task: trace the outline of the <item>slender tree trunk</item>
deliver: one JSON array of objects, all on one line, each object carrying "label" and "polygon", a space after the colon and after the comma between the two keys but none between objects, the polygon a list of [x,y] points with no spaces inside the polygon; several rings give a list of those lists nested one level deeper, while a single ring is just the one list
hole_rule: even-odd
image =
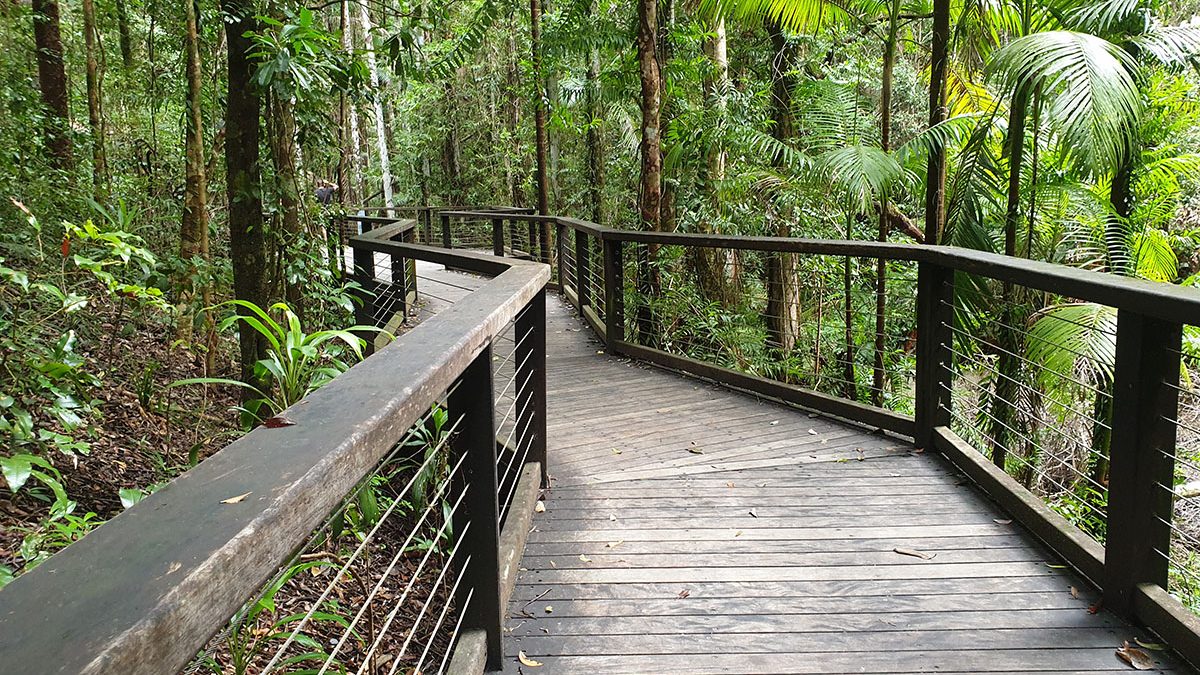
[{"label": "slender tree trunk", "polygon": [[[361,152],[362,142],[359,117],[357,108],[353,102],[343,95],[342,100],[342,113],[346,134],[342,154],[345,159],[347,178],[343,197],[349,205],[356,206],[366,197],[363,181],[363,170]],[[350,12],[350,0],[342,0],[340,10],[341,45],[344,52],[351,53],[354,47],[353,34],[353,25]]]},{"label": "slender tree trunk", "polygon": [[115,0],[115,6],[118,28],[119,47],[121,52],[123,68],[127,71],[132,70],[134,66],[131,35],[126,4],[126,0]]},{"label": "slender tree trunk", "polygon": [[[886,261],[880,257],[876,262],[874,359],[871,398],[874,405],[878,407],[882,406],[886,372],[885,362],[887,270]],[[891,6],[889,13],[889,28],[885,42],[881,91],[881,129],[880,139],[881,149],[886,152],[891,151],[892,103],[893,87],[899,26],[900,2],[896,0]],[[887,242],[889,232],[889,196],[885,191],[880,197],[881,207],[878,222],[878,241]]]},{"label": "slender tree trunk", "polygon": [[[638,0],[638,17],[637,50],[641,91],[640,185],[638,198],[639,224],[642,230],[661,231],[662,185],[661,118],[661,67],[658,58],[658,0]],[[659,286],[652,264],[657,256],[657,249],[651,245],[637,246],[637,289],[643,300],[638,303],[636,316],[639,342],[652,346],[657,343],[655,328],[656,321],[650,303],[657,294]]]},{"label": "slender tree trunk", "polygon": [[[858,394],[856,376],[856,359],[854,337],[854,317],[852,297],[853,284],[852,271],[852,259],[848,256],[843,259],[844,332],[843,378],[843,396],[851,400],[857,400]],[[852,239],[853,207],[848,203],[846,209],[847,216],[846,225],[846,240]]]},{"label": "slender tree trunk", "polygon": [[[796,273],[797,261],[795,255],[774,253],[766,258],[767,301],[765,315],[768,344],[784,353],[791,351],[796,345],[799,327],[799,287]],[[796,49],[776,23],[768,23],[766,27],[771,40],[773,56],[771,64],[771,101],[772,135],[780,142],[789,143],[795,133],[794,127],[792,91],[795,84],[792,72]],[[773,235],[783,237],[792,236],[790,212],[780,215],[768,208],[768,222],[774,221]]]},{"label": "slender tree trunk", "polygon": [[[302,242],[302,232],[301,211],[303,206],[297,162],[296,125],[293,102],[289,99],[272,93],[268,102],[269,121],[268,128],[270,134],[269,143],[275,175],[275,189],[278,195],[282,228],[279,251],[282,263]],[[287,278],[286,274],[280,274],[280,280],[287,301],[297,313],[302,314],[301,299],[301,280]]]},{"label": "slender tree trunk", "polygon": [[[669,95],[666,76],[662,69],[666,68],[674,57],[671,33],[675,27],[675,0],[660,0],[665,14],[661,19],[658,34],[658,61],[660,65],[660,75],[659,79],[661,116],[659,124],[660,138],[669,131],[676,113],[675,97]],[[678,178],[670,174],[664,164],[661,176],[662,186],[661,190],[660,223],[659,230],[672,233],[677,227],[677,192]]]},{"label": "slender tree trunk", "polygon": [[[226,132],[225,155],[227,179],[227,199],[229,206],[230,250],[233,267],[235,297],[265,307],[267,303],[265,279],[266,258],[259,164],[261,95],[254,81],[256,65],[248,55],[253,43],[245,34],[258,30],[254,7],[246,0],[221,0],[222,11],[229,17],[225,23],[228,48],[228,95],[225,120]],[[242,377],[245,382],[255,382],[253,364],[265,354],[266,342],[256,331],[239,331]]]},{"label": "slender tree trunk", "polygon": [[382,96],[380,75],[372,37],[372,22],[366,0],[360,2],[360,19],[364,40],[370,47],[366,52],[367,64],[370,72],[376,131],[376,139],[382,185],[383,202],[391,216],[394,202],[386,123]]},{"label": "slender tree trunk", "polygon": [[546,111],[548,100],[545,87],[545,75],[543,69],[541,34],[541,0],[530,0],[531,53],[533,69],[535,117],[535,149],[537,204],[538,213],[545,215],[549,214],[548,144]]},{"label": "slender tree trunk", "polygon": [[[736,259],[731,252],[721,249],[698,247],[689,247],[687,251],[701,293],[707,299],[727,306],[734,300],[726,266],[735,265]],[[718,17],[713,23],[711,37],[704,42],[704,54],[709,58],[711,75],[706,75],[704,83],[705,94],[719,118],[725,118],[727,106],[728,68],[727,39],[724,20]],[[722,142],[718,140],[706,150],[703,181],[714,220],[719,220],[724,209],[720,199],[719,187],[725,178],[727,152]],[[700,220],[700,232],[709,233],[719,231],[708,218]]]},{"label": "slender tree trunk", "polygon": [[64,63],[64,55],[60,32],[60,15],[58,2],[54,0],[32,0],[33,23],[39,82],[42,102],[47,112],[44,129],[45,142],[54,166],[61,169],[73,168],[73,155],[70,131],[70,116],[67,81]]},{"label": "slender tree trunk", "polygon": [[100,71],[98,57],[98,35],[96,24],[94,0],[82,0],[86,59],[86,82],[89,117],[89,127],[91,135],[93,164],[93,195],[96,201],[103,202],[107,194],[108,174],[105,147],[105,136]]},{"label": "slender tree trunk", "polygon": [[[199,50],[199,29],[196,3],[192,0],[185,0],[185,40],[187,113],[185,128],[185,191],[180,238],[180,259],[189,263],[198,258],[206,261],[209,256],[209,232],[207,208],[207,191],[202,103],[202,74]],[[180,280],[181,296],[179,305],[177,337],[189,343],[192,338],[194,316],[192,312],[193,298],[197,288],[196,280],[200,271],[197,265],[189,264],[187,278]],[[211,305],[211,287],[206,281],[199,283],[205,306]],[[210,322],[212,313],[206,312]]]},{"label": "slender tree trunk", "polygon": [[[604,197],[605,163],[601,106],[600,55],[598,47],[592,46],[589,55],[586,90],[588,115],[588,125],[586,137],[588,176],[588,190],[591,218],[594,223],[604,226]],[[591,0],[589,17],[594,18],[598,13],[598,0]]]},{"label": "slender tree trunk", "polygon": [[[1016,293],[1012,284],[1005,282],[1002,287],[1001,325],[998,329],[999,351],[997,365],[997,378],[990,407],[990,424],[991,452],[993,463],[998,467],[1005,468],[1010,439],[1016,422],[1016,399],[1020,362],[1017,355],[1023,350],[1023,340],[1015,329],[1023,318],[1016,309]],[[1007,145],[1009,160],[1009,170],[1005,227],[1005,255],[1016,256],[1017,233],[1022,219],[1020,181],[1023,159],[1026,116],[1030,92],[1022,86],[1015,92],[1011,103]]]},{"label": "slender tree trunk", "polygon": [[[929,126],[933,127],[949,118],[946,103],[946,86],[950,29],[950,0],[933,0],[933,23],[931,39],[931,67],[929,97]],[[930,156],[927,163],[925,206],[925,243],[936,245],[943,242],[945,221],[946,154],[944,147],[939,146]]]}]

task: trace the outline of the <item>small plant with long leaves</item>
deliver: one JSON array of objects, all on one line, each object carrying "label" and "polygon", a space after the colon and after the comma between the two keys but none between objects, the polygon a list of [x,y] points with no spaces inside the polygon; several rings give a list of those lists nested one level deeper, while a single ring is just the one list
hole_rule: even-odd
[{"label": "small plant with long leaves", "polygon": [[[232,314],[220,322],[219,330],[225,331],[235,327],[240,330],[254,330],[269,344],[265,356],[254,364],[254,384],[226,378],[192,378],[176,381],[171,386],[199,384],[225,384],[247,389],[254,397],[239,407],[244,425],[251,426],[279,414],[348,369],[353,364],[347,357],[362,359],[365,341],[354,333],[380,330],[367,326],[306,332],[299,318],[286,303],[274,303],[267,311],[248,301],[234,300],[219,305],[235,307],[246,311]],[[279,316],[279,321],[272,317],[272,312]]]}]

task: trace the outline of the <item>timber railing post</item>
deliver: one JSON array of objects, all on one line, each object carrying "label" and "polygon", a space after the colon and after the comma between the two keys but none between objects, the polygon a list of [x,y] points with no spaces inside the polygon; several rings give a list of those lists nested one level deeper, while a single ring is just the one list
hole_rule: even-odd
[{"label": "timber railing post", "polygon": [[517,400],[519,436],[523,433],[530,437],[530,443],[525,462],[540,462],[542,486],[549,487],[546,448],[547,416],[546,369],[546,293],[544,287],[530,301],[523,312],[517,316],[514,333],[517,349],[514,360],[518,365],[516,376]]},{"label": "timber railing post", "polygon": [[423,243],[427,245],[431,245],[433,240],[432,229],[433,211],[432,207],[425,206],[420,210],[420,222],[423,234]]},{"label": "timber railing post", "polygon": [[498,483],[492,369],[492,349],[489,343],[464,371],[448,399],[448,428],[459,428],[451,444],[456,456],[450,463],[453,467],[461,456],[462,464],[452,494],[465,493],[454,515],[453,530],[461,539],[466,567],[455,600],[457,607],[467,607],[462,616],[463,631],[482,630],[487,636],[487,671],[501,670],[503,613],[500,573]]},{"label": "timber railing post", "polygon": [[1112,412],[1103,598],[1104,607],[1130,616],[1137,585],[1145,582],[1167,587],[1173,506],[1173,481],[1182,326],[1178,323],[1154,319],[1122,309],[1118,311]]},{"label": "timber railing post", "polygon": [[565,278],[563,270],[564,260],[564,234],[568,228],[560,221],[556,218],[554,222],[555,230],[555,261],[553,262],[552,279],[557,279],[559,291],[562,292],[565,287]]},{"label": "timber railing post", "polygon": [[624,340],[624,288],[623,275],[624,271],[622,241],[601,237],[601,242],[603,253],[604,273],[605,330],[607,347],[610,354],[615,353],[615,344]]},{"label": "timber railing post", "polygon": [[504,234],[504,220],[501,218],[494,218],[491,220],[492,228],[492,232],[493,254],[498,257],[503,257],[505,253]]},{"label": "timber railing post", "polygon": [[529,260],[536,262],[539,258],[535,248],[540,244],[540,237],[538,231],[538,225],[536,221],[532,219],[527,221],[528,249]]},{"label": "timber railing post", "polygon": [[915,399],[915,447],[928,449],[932,447],[934,429],[939,426],[948,426],[950,421],[952,349],[954,310],[954,270],[931,262],[919,262],[918,267],[917,300],[917,333]]},{"label": "timber railing post", "polygon": [[[353,246],[353,278],[358,284],[360,288],[354,292],[359,301],[355,306],[355,324],[362,326],[374,326],[374,303],[376,296],[374,252],[363,248]],[[375,336],[374,332],[364,332],[358,336],[366,341],[365,353],[369,355],[374,352]]]},{"label": "timber railing post", "polygon": [[576,294],[579,309],[582,313],[583,307],[591,305],[590,288],[588,282],[591,272],[589,244],[590,238],[583,232],[576,229],[574,242]]},{"label": "timber railing post", "polygon": [[450,219],[449,215],[443,213],[440,216],[442,239],[443,248],[452,249],[453,247]]}]

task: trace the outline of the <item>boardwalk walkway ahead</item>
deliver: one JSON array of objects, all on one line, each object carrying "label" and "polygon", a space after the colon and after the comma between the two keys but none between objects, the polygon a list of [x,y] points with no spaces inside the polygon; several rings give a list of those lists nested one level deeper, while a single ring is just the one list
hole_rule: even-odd
[{"label": "boardwalk walkway ahead", "polygon": [[[1105,611],[1091,612],[1098,595],[939,457],[915,452],[906,442],[608,355],[566,304],[551,295],[548,310],[549,463],[553,481],[533,525],[508,613],[505,673],[968,673],[989,672],[1090,673],[1131,669],[1114,655],[1123,642],[1150,638]],[[436,291],[438,280],[464,286],[464,277],[429,266],[420,270],[423,287]],[[1163,672],[1187,672],[1160,657]],[[518,651],[541,666],[520,665]]]}]

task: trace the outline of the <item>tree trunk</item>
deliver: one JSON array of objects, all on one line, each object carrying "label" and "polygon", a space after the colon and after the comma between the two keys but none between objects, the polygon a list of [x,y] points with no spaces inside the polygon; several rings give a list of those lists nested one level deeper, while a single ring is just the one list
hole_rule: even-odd
[{"label": "tree trunk", "polygon": [[[346,135],[343,145],[342,154],[345,159],[347,184],[344,188],[343,197],[348,204],[356,206],[367,196],[363,179],[362,158],[360,152],[362,144],[360,124],[357,106],[343,94],[342,101],[342,114]],[[354,47],[353,36],[353,27],[350,11],[350,0],[342,0],[340,10],[341,45],[344,53],[351,53]]]},{"label": "tree trunk", "polygon": [[[545,87],[545,76],[543,69],[541,34],[541,0],[530,0],[531,53],[533,70],[535,118],[535,149],[537,204],[538,213],[544,215],[549,214],[548,148],[548,139],[546,126],[547,98]],[[532,249],[533,242],[529,242]]]},{"label": "tree trunk", "polygon": [[[657,54],[658,40],[657,0],[638,0],[638,20],[637,49],[641,90],[642,129],[640,147],[641,166],[638,202],[640,227],[648,231],[661,231],[662,183],[662,160],[660,131],[661,101],[661,69]],[[638,338],[641,344],[652,346],[656,344],[655,318],[649,303],[657,295],[659,284],[652,265],[658,251],[650,244],[637,247],[637,288],[643,300],[638,303],[637,314]]]},{"label": "tree trunk", "polygon": [[[732,270],[737,260],[733,251],[712,248],[690,247],[687,251],[699,289],[706,299],[729,307],[735,300],[730,281]],[[728,88],[728,70],[727,37],[723,18],[716,18],[712,28],[712,37],[704,42],[704,53],[709,58],[712,75],[705,78],[704,89],[707,100],[711,101],[718,117],[724,118],[727,110],[726,92]],[[721,202],[718,188],[725,178],[727,155],[724,145],[720,141],[707,148],[703,183],[707,193],[710,211],[719,219],[724,210]],[[718,232],[708,218],[700,220],[699,229],[704,233]]]},{"label": "tree trunk", "polygon": [[104,121],[101,86],[101,76],[97,54],[99,49],[94,0],[82,0],[86,62],[86,83],[93,162],[93,197],[98,202],[103,202],[107,194],[108,174],[106,161]]},{"label": "tree trunk", "polygon": [[[892,104],[894,69],[897,56],[900,4],[898,0],[892,3],[889,13],[889,28],[885,42],[881,84],[881,125],[880,146],[883,151],[891,152]],[[885,259],[879,258],[876,263],[874,358],[871,398],[874,406],[882,407],[886,372],[885,361],[887,268]],[[878,242],[887,242],[889,232],[889,197],[885,190],[880,196],[881,207],[878,222]]]},{"label": "tree trunk", "polygon": [[[200,59],[197,9],[195,1],[187,0],[185,4],[185,40],[187,113],[185,127],[185,190],[179,250],[181,260],[190,263],[197,258],[207,260],[209,256],[206,171],[203,132],[201,63]],[[186,342],[192,341],[193,321],[192,307],[199,267],[193,264],[188,264],[187,278],[180,280],[181,291],[176,337]],[[211,290],[208,283],[202,281],[200,286],[205,306],[211,305]]]},{"label": "tree trunk", "polygon": [[[931,41],[931,68],[929,94],[929,126],[933,127],[947,119],[948,115],[946,104],[946,78],[950,32],[950,0],[933,0],[933,23]],[[935,245],[942,243],[944,238],[946,170],[946,152],[944,147],[938,147],[930,156],[927,163],[925,202],[925,242]]]},{"label": "tree trunk", "polygon": [[[767,305],[764,315],[768,344],[786,354],[796,346],[799,328],[799,288],[796,273],[797,262],[795,254],[771,253],[766,258]],[[792,114],[792,91],[795,83],[791,72],[796,50],[777,23],[767,23],[767,31],[771,39],[773,56],[771,64],[771,101],[772,135],[781,142],[788,142],[794,135],[794,122]],[[768,209],[769,218],[774,220],[773,235],[783,237],[792,236],[789,214],[775,215]]]},{"label": "tree trunk", "polygon": [[[601,106],[600,53],[598,47],[592,46],[589,55],[586,89],[588,117],[588,125],[586,137],[588,178],[588,190],[591,218],[595,224],[604,225],[604,197],[605,163]],[[598,13],[598,0],[591,0],[589,18],[595,18]]]},{"label": "tree trunk", "polygon": [[[225,155],[227,178],[227,199],[229,206],[230,250],[233,268],[235,298],[265,307],[267,303],[265,283],[266,253],[262,210],[259,160],[261,97],[254,80],[256,65],[248,55],[253,43],[245,35],[258,29],[254,7],[246,0],[221,0],[222,11],[229,17],[225,23],[228,51],[228,92],[225,123],[226,129]],[[253,365],[266,352],[266,342],[255,330],[241,330],[239,334],[242,380],[249,383],[255,382]]]},{"label": "tree trunk", "polygon": [[134,66],[132,50],[132,43],[127,9],[125,0],[115,0],[115,7],[118,26],[119,47],[121,52],[123,68],[127,71],[132,70]]},{"label": "tree trunk", "polygon": [[44,129],[45,142],[54,166],[61,169],[73,168],[73,159],[68,91],[60,29],[60,15],[57,0],[32,0],[33,23],[38,74],[42,102],[47,112]]},{"label": "tree trunk", "polygon": [[[676,112],[675,97],[669,95],[666,78],[660,70],[666,68],[673,58],[673,46],[671,40],[671,34],[675,26],[675,0],[660,0],[665,11],[658,33],[658,52],[660,68],[659,86],[660,90],[660,139],[669,130]],[[660,231],[673,232],[677,229],[677,176],[671,176],[664,165],[661,177]]]},{"label": "tree trunk", "polygon": [[[1000,468],[1005,468],[1008,448],[1016,420],[1015,401],[1020,365],[1017,355],[1023,351],[1023,340],[1015,329],[1020,318],[1014,306],[1016,298],[1012,284],[1005,282],[1002,287],[1002,301],[1001,323],[997,333],[999,350],[997,365],[997,375],[990,407],[990,426],[991,452],[993,463]],[[1029,90],[1021,86],[1014,94],[1011,104],[1007,144],[1009,159],[1009,173],[1005,227],[1005,255],[1016,256],[1017,231],[1022,219],[1020,181],[1024,149],[1026,111],[1029,101]]]},{"label": "tree trunk", "polygon": [[[268,103],[269,119],[268,130],[270,134],[269,143],[275,175],[275,188],[278,195],[282,228],[279,252],[282,262],[302,241],[302,225],[301,221],[302,201],[299,174],[297,165],[296,126],[293,103],[290,99],[272,94]],[[288,279],[286,274],[281,274],[280,281],[287,301],[294,311],[302,315],[300,280]]]},{"label": "tree trunk", "polygon": [[366,51],[367,64],[370,72],[372,90],[374,94],[373,99],[377,148],[381,175],[383,199],[388,215],[392,215],[394,201],[385,115],[380,87],[381,81],[372,35],[372,23],[367,3],[363,0],[360,4],[360,19],[364,40],[369,47]]}]

